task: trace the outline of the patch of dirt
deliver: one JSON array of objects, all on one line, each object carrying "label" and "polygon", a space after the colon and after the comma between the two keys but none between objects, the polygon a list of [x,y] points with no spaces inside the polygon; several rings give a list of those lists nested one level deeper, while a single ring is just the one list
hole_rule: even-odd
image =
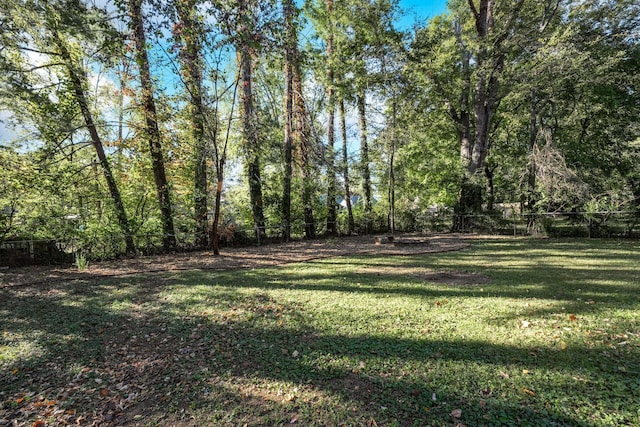
[{"label": "patch of dirt", "polygon": [[91,263],[87,269],[80,271],[74,265],[62,266],[35,266],[5,269],[0,271],[0,288],[70,280],[120,276],[145,273],[193,270],[228,270],[265,267],[331,257],[350,255],[412,255],[462,250],[469,247],[468,240],[479,236],[456,234],[437,234],[429,235],[409,233],[395,235],[394,242],[388,242],[387,238],[380,239],[385,244],[376,244],[376,236],[356,236],[304,241],[237,248],[223,248],[221,256],[214,256],[212,251],[205,251],[147,256]]},{"label": "patch of dirt", "polygon": [[430,271],[421,273],[416,275],[417,277],[430,283],[443,284],[457,286],[469,286],[487,284],[491,280],[486,276],[475,273],[455,271],[448,271]]}]

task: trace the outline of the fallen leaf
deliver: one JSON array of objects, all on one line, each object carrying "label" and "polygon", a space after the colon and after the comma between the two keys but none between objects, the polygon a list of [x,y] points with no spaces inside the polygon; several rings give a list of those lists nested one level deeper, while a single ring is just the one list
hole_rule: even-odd
[{"label": "fallen leaf", "polygon": [[530,326],[530,322],[525,320],[522,320],[520,324],[520,327],[523,328],[529,328]]},{"label": "fallen leaf", "polygon": [[290,424],[294,424],[297,423],[298,419],[299,419],[299,415],[297,414],[291,419]]},{"label": "fallen leaf", "polygon": [[526,388],[523,388],[522,390],[525,394],[529,394],[527,395],[534,397],[532,396],[536,396],[535,392],[532,391]]},{"label": "fallen leaf", "polygon": [[454,409],[450,414],[452,417],[457,419],[461,418],[462,414],[462,410],[460,409]]},{"label": "fallen leaf", "polygon": [[509,374],[501,371],[500,374],[503,378],[507,379],[510,378]]},{"label": "fallen leaf", "polygon": [[568,347],[567,346],[566,342],[562,341],[561,343],[560,341],[560,347],[563,351],[564,350]]},{"label": "fallen leaf", "polygon": [[45,426],[45,422],[42,420],[36,420],[32,425],[32,427],[41,427]]},{"label": "fallen leaf", "polygon": [[572,322],[577,320],[577,316],[572,314],[569,316],[569,320],[572,321]]},{"label": "fallen leaf", "polygon": [[298,357],[299,353],[297,350],[294,350],[294,352],[292,354],[293,357],[296,358]]},{"label": "fallen leaf", "polygon": [[108,396],[109,392],[109,390],[105,388],[104,388],[100,390],[100,395],[101,397],[105,397]]}]

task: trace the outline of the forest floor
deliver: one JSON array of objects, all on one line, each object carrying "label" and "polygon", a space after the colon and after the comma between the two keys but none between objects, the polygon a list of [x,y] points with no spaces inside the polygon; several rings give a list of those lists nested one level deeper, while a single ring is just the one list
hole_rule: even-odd
[{"label": "forest floor", "polygon": [[469,241],[481,237],[474,234],[434,234],[402,233],[395,235],[393,243],[388,241],[387,236],[346,236],[334,238],[295,241],[287,243],[272,243],[259,246],[231,247],[221,248],[221,256],[214,256],[213,251],[198,251],[136,257],[97,262],[90,262],[87,268],[80,270],[74,265],[57,265],[18,267],[0,271],[0,287],[8,287],[96,277],[114,277],[142,273],[199,270],[230,270],[265,267],[345,255],[411,255],[461,250],[469,246]]}]

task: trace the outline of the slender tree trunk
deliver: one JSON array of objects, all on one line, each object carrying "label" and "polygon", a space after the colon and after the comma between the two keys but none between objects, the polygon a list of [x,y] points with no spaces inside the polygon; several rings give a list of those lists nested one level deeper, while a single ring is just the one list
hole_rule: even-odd
[{"label": "slender tree trunk", "polygon": [[364,90],[357,96],[358,115],[359,115],[361,147],[361,166],[363,197],[365,220],[365,233],[372,233],[372,201],[371,178],[368,141],[368,136],[366,114],[366,104]]},{"label": "slender tree trunk", "polygon": [[221,212],[221,199],[223,190],[224,174],[224,160],[218,164],[217,168],[216,177],[217,181],[216,188],[214,206],[214,213],[212,223],[212,231],[211,236],[212,248],[215,255],[220,255],[219,242],[219,236],[218,231]]},{"label": "slender tree trunk", "polygon": [[394,167],[396,144],[397,110],[396,101],[393,99],[392,108],[392,134],[390,139],[389,162],[388,189],[388,202],[389,206],[388,221],[388,227],[391,234],[395,235],[395,171]]},{"label": "slender tree trunk", "polygon": [[329,33],[327,41],[326,54],[328,63],[327,70],[327,78],[328,82],[326,91],[328,102],[327,147],[326,158],[327,168],[327,222],[326,226],[328,235],[337,235],[336,190],[335,151],[335,82],[333,65],[334,57],[333,11],[333,0],[326,0],[326,10],[329,22]]},{"label": "slender tree trunk", "polygon": [[285,172],[283,183],[282,208],[282,237],[284,241],[289,241],[291,237],[291,195],[293,168],[293,160],[294,138],[293,130],[294,122],[294,92],[293,94],[294,69],[297,62],[297,36],[295,26],[295,6],[292,0],[282,0],[282,5],[286,32],[285,39],[285,64],[284,68],[285,76],[285,92],[284,96],[285,116],[285,123],[283,149]]},{"label": "slender tree trunk", "polygon": [[156,108],[153,96],[153,88],[146,46],[146,38],[144,28],[144,22],[141,8],[143,0],[130,0],[129,5],[134,42],[136,47],[135,55],[140,74],[142,102],[146,125],[145,133],[148,140],[157,195],[160,209],[163,232],[163,245],[166,250],[174,249],[176,245],[171,202],[168,183],[165,170],[160,131],[158,125]]},{"label": "slender tree trunk", "polygon": [[[238,61],[241,72],[242,126],[243,136],[247,159],[247,166],[250,195],[255,234],[258,241],[265,236],[265,222],[263,206],[259,144],[257,128],[257,119],[254,107],[254,97],[252,87],[252,56],[253,50],[251,46],[250,31],[246,23],[242,23],[240,32],[241,38],[238,50]],[[240,15],[245,15],[249,12],[245,1],[241,0],[239,4]]]},{"label": "slender tree trunk", "polygon": [[309,157],[309,152],[305,148],[301,153],[301,175],[303,188],[302,191],[302,199],[304,207],[304,219],[305,239],[316,239],[316,225],[313,210],[313,186],[311,169],[312,169]]},{"label": "slender tree trunk", "polygon": [[218,143],[218,133],[219,115],[217,102],[214,114],[213,136],[214,158],[216,166],[216,174],[217,182],[215,195],[214,212],[212,227],[212,234],[211,239],[214,255],[219,255],[219,237],[218,230],[221,213],[221,199],[223,190],[224,172],[225,168],[228,143],[230,135],[236,101],[237,92],[241,74],[237,73],[233,94],[224,143],[221,149]]},{"label": "slender tree trunk", "polygon": [[342,145],[343,169],[343,173],[345,198],[348,216],[347,231],[349,235],[355,231],[355,223],[351,201],[352,194],[351,196],[349,177],[349,165],[348,156],[347,135],[346,116],[344,99],[341,99],[339,105],[339,110],[341,127]]},{"label": "slender tree trunk", "polygon": [[530,214],[528,217],[527,226],[528,233],[534,232],[536,227],[536,218],[533,214],[534,208],[537,202],[536,197],[536,188],[537,166],[535,153],[536,149],[538,133],[538,124],[537,126],[538,115],[535,92],[530,93],[530,110],[529,137],[528,146],[530,155],[528,169],[527,184],[525,202],[527,209]]},{"label": "slender tree trunk", "polygon": [[294,146],[298,147],[300,158],[300,171],[302,182],[302,195],[305,239],[315,239],[316,235],[316,225],[313,210],[314,185],[313,172],[313,168],[310,157],[312,152],[311,143],[312,139],[308,116],[303,96],[303,90],[299,63],[293,69],[293,92],[294,96],[293,101],[294,121],[295,125],[293,129],[295,142]]},{"label": "slender tree trunk", "polygon": [[202,92],[202,74],[201,45],[200,41],[202,29],[196,15],[197,5],[195,0],[182,0],[175,3],[180,21],[174,35],[180,38],[183,44],[179,56],[182,63],[182,72],[189,100],[189,117],[191,124],[191,134],[195,148],[193,156],[194,164],[194,206],[195,228],[195,246],[200,247],[206,247],[208,226],[207,221],[207,214],[208,210],[207,203],[208,188],[207,181],[207,141],[205,131],[205,115]]},{"label": "slender tree trunk", "polygon": [[85,89],[88,85],[87,78],[85,71],[76,64],[75,64],[69,51],[65,44],[60,38],[56,30],[53,30],[53,36],[70,77],[73,88],[75,99],[81,111],[86,126],[89,133],[105,178],[109,192],[115,208],[116,214],[120,228],[124,235],[126,250],[128,254],[135,253],[135,248],[126,211],[123,204],[120,192],[112,172],[110,164],[105,153],[103,144],[94,122],[85,93]]}]

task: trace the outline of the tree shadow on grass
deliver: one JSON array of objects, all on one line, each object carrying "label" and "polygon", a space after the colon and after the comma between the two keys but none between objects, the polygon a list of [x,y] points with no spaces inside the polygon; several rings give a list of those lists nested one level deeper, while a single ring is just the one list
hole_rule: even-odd
[{"label": "tree shadow on grass", "polygon": [[[2,418],[14,419],[21,423],[32,423],[57,407],[69,423],[133,424],[142,420],[147,422],[225,425],[285,425],[295,418],[303,425],[367,425],[372,418],[380,425],[453,425],[459,420],[451,415],[454,409],[462,409],[460,421],[470,425],[601,425],[589,419],[589,412],[603,412],[620,425],[634,423],[633,417],[639,410],[638,373],[618,369],[621,363],[637,367],[638,349],[633,349],[618,358],[602,358],[608,348],[579,346],[560,351],[458,339],[447,340],[413,339],[376,335],[341,335],[312,328],[298,303],[279,300],[266,294],[241,293],[242,285],[205,285],[217,276],[199,276],[201,285],[186,297],[169,302],[158,277],[147,277],[147,281],[116,279],[95,284],[79,283],[2,292],[3,308],[1,318],[3,330],[34,340],[41,351],[5,364],[0,380],[3,396]],[[246,272],[232,276],[235,283],[249,282],[256,277]],[[211,313],[193,313],[194,304],[211,304]],[[271,289],[268,278],[252,285]],[[31,403],[17,396],[31,391]],[[169,279],[165,284],[178,287],[180,280]]]}]

